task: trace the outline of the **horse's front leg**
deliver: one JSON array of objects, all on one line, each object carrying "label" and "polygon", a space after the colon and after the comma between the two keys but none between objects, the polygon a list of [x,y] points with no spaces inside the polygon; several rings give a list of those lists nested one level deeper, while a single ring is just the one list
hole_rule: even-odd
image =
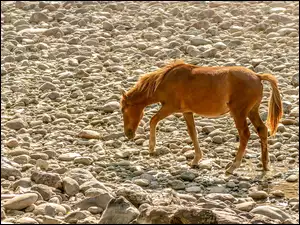
[{"label": "horse's front leg", "polygon": [[189,113],[183,113],[187,126],[189,135],[192,140],[194,147],[195,151],[195,155],[193,160],[190,162],[190,166],[192,167],[196,167],[198,166],[198,162],[202,159],[203,155],[203,153],[200,148],[199,145],[197,138],[197,133],[194,121],[194,117],[192,112],[187,112]]},{"label": "horse's front leg", "polygon": [[170,115],[173,111],[167,105],[163,105],[159,111],[151,118],[150,123],[150,132],[149,149],[149,154],[152,155],[157,155],[155,154],[156,136],[156,127],[159,121]]}]

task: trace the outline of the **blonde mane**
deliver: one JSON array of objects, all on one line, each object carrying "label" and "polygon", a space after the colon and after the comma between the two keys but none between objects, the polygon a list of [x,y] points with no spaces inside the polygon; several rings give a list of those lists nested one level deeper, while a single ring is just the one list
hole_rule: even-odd
[{"label": "blonde mane", "polygon": [[146,97],[151,97],[156,90],[159,85],[160,84],[167,73],[176,66],[185,64],[183,60],[175,60],[164,67],[152,72],[145,74],[140,77],[138,81],[135,85],[127,94],[128,95],[129,95],[134,92],[146,92]]}]

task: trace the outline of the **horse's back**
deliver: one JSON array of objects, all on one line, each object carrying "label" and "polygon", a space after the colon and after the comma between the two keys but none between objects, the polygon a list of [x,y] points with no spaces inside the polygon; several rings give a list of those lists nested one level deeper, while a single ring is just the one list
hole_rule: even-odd
[{"label": "horse's back", "polygon": [[158,91],[161,99],[165,102],[170,102],[180,109],[180,111],[191,111],[204,116],[216,116],[224,114],[228,111],[228,103],[235,100],[237,98],[248,98],[252,100],[259,97],[261,89],[260,79],[256,76],[254,72],[243,67],[200,67],[188,65],[183,65],[173,69],[167,74]]}]

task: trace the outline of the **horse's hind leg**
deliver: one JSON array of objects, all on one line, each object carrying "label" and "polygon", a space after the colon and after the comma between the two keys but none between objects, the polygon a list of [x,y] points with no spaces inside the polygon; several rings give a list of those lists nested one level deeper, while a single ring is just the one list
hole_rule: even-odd
[{"label": "horse's hind leg", "polygon": [[156,140],[156,127],[159,121],[163,119],[173,113],[173,112],[170,107],[166,106],[168,105],[163,105],[157,113],[151,118],[150,123],[150,131],[149,148],[149,153],[150,155],[154,155],[155,153],[154,148],[155,150]]},{"label": "horse's hind leg", "polygon": [[256,128],[258,136],[260,137],[261,143],[261,159],[263,167],[264,172],[265,171],[269,170],[268,166],[269,160],[267,144],[268,130],[267,128],[261,119],[258,111],[259,107],[259,105],[257,105],[249,112],[248,116],[254,127]]},{"label": "horse's hind leg", "polygon": [[197,138],[197,132],[195,126],[194,120],[193,113],[189,112],[190,113],[183,113],[187,125],[188,131],[188,132],[192,140],[195,150],[195,154],[194,158],[191,162],[191,166],[194,167],[196,167],[197,166],[199,161],[203,156],[203,154],[199,146],[199,144]]},{"label": "horse's hind leg", "polygon": [[239,111],[238,107],[237,107],[233,109],[231,107],[231,115],[233,116],[237,130],[238,130],[240,142],[238,151],[236,155],[235,159],[232,163],[230,167],[226,170],[226,173],[232,174],[234,170],[240,166],[243,156],[244,156],[247,144],[250,137],[250,133],[247,122],[246,118],[247,114],[247,110]]}]

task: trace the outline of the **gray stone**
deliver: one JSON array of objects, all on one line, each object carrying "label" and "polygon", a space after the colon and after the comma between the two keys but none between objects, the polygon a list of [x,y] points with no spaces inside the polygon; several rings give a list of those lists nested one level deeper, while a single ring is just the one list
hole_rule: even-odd
[{"label": "gray stone", "polygon": [[10,128],[10,129],[19,130],[22,128],[24,128],[28,127],[28,125],[24,120],[20,118],[16,118],[16,119],[11,120],[6,123],[6,126]]},{"label": "gray stone", "polygon": [[63,188],[67,195],[68,194],[70,196],[76,195],[79,191],[80,190],[79,185],[77,181],[69,177],[65,177],[63,178],[63,182],[62,184]]},{"label": "gray stone", "polygon": [[186,181],[193,181],[195,179],[196,175],[194,173],[187,171],[182,173],[181,172],[180,178]]},{"label": "gray stone", "polygon": [[102,25],[103,25],[103,29],[107,31],[112,31],[114,28],[114,26],[110,23],[106,21],[104,21]]},{"label": "gray stone", "polygon": [[99,224],[128,224],[139,216],[139,210],[133,205],[125,198],[121,195],[120,197],[112,199],[111,199],[106,208],[102,214],[100,220],[99,219]]},{"label": "gray stone", "polygon": [[291,84],[295,87],[299,86],[299,73],[295,73],[292,77],[291,82]]},{"label": "gray stone", "polygon": [[77,164],[75,163],[86,165],[91,165],[93,161],[94,160],[90,157],[78,157],[74,159],[74,163]]},{"label": "gray stone", "polygon": [[[53,217],[59,213],[62,213],[64,216],[66,213],[66,209],[62,206],[58,204],[54,203],[43,203],[37,206],[36,206],[33,212],[36,215],[44,215],[52,214],[54,215],[49,215]],[[51,213],[50,211],[51,209]]]},{"label": "gray stone", "polygon": [[41,85],[39,89],[42,91],[48,90],[52,90],[52,91],[56,90],[56,87],[53,83],[47,82],[45,83],[42,85]]},{"label": "gray stone", "polygon": [[112,195],[108,193],[104,193],[93,197],[89,197],[79,201],[80,202],[75,203],[75,205],[73,206],[76,210],[76,208],[80,208],[82,210],[86,210],[90,207],[95,206],[100,207],[104,209],[105,209],[110,200],[114,198],[113,197]]},{"label": "gray stone", "polygon": [[197,36],[191,39],[191,44],[195,46],[202,45],[211,44],[212,42],[210,40],[204,39],[201,37]]},{"label": "gray stone", "polygon": [[185,189],[185,185],[183,181],[179,180],[171,180],[173,181],[169,181],[169,185],[175,190],[181,190]]},{"label": "gray stone", "polygon": [[29,22],[32,22],[39,23],[43,21],[44,22],[48,22],[49,19],[48,16],[41,12],[34,12],[31,16],[29,20]]},{"label": "gray stone", "polygon": [[129,200],[135,207],[139,207],[141,204],[146,203],[150,203],[151,201],[149,197],[149,194],[145,191],[139,186],[134,184],[123,184],[115,190],[115,194],[118,196],[122,196]]},{"label": "gray stone", "polygon": [[87,181],[85,182],[80,185],[80,191],[84,192],[84,193],[88,190],[92,188],[98,188],[106,191],[107,193],[109,190],[105,185],[98,181],[99,180],[93,179],[95,180]]},{"label": "gray stone", "polygon": [[86,212],[82,211],[76,211],[72,212],[65,217],[64,220],[67,223],[71,223],[72,221],[72,223],[76,222],[76,224],[78,220],[81,220],[87,217],[89,215]]}]

